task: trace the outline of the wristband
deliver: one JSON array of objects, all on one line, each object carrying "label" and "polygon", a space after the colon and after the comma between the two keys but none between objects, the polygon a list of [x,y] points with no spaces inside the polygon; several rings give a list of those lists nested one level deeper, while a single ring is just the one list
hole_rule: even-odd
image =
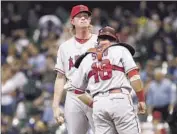
[{"label": "wristband", "polygon": [[136,92],[137,98],[138,96],[138,101],[140,102],[144,101],[143,102],[145,101],[144,89],[140,90],[142,91]]},{"label": "wristband", "polygon": [[132,82],[136,80],[139,80],[140,79],[140,75],[135,75],[130,78],[130,82]]}]

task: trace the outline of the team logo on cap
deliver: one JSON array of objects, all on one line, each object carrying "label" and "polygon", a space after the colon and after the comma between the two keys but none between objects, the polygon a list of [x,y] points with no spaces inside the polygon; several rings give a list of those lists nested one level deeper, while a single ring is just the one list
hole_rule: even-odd
[{"label": "team logo on cap", "polygon": [[80,5],[80,11],[85,11],[85,7],[82,5]]}]

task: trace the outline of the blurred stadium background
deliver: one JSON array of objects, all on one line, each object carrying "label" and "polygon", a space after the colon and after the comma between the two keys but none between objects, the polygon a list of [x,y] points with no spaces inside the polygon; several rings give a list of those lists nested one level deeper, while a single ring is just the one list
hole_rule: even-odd
[{"label": "blurred stadium background", "polygon": [[[79,4],[86,4],[92,11],[92,16],[93,32],[97,33],[100,28],[104,26],[109,25],[115,28],[119,34],[119,37],[122,42],[126,42],[132,45],[136,50],[135,59],[140,69],[142,79],[145,87],[147,101],[148,107],[152,106],[156,108],[151,116],[149,115],[139,116],[143,130],[142,134],[169,134],[171,129],[171,134],[177,134],[177,122],[177,115],[173,115],[171,119],[169,117],[163,122],[162,117],[165,112],[170,112],[169,107],[172,103],[175,104],[177,94],[176,90],[177,80],[177,2],[159,2],[132,1],[118,2],[103,2],[99,1],[95,2],[92,1],[88,2],[48,1],[25,1],[11,2],[3,1],[1,4],[1,68],[2,72],[1,79],[1,128],[1,134],[67,134],[65,125],[58,127],[54,121],[51,106],[53,95],[53,87],[56,74],[53,70],[55,64],[57,53],[57,49],[62,42],[71,37],[70,30],[69,17],[72,6]],[[170,130],[168,123],[172,126]],[[151,97],[154,93],[155,98]],[[134,99],[136,105],[136,96]],[[61,108],[64,105],[64,99]],[[156,112],[161,110],[162,113]],[[156,91],[160,93],[159,95]]]}]

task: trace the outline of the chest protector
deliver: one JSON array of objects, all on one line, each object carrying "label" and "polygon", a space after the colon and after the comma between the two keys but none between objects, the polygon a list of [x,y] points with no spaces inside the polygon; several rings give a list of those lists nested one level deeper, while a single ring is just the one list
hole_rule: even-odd
[{"label": "chest protector", "polygon": [[94,48],[90,48],[87,52],[81,55],[76,61],[74,66],[77,68],[79,68],[80,64],[84,58],[85,57],[90,53],[95,54],[98,60],[98,61],[102,61],[102,57],[104,52],[110,47],[117,46],[122,46],[127,48],[132,55],[132,57],[135,53],[135,51],[133,47],[125,43],[117,43],[119,44],[114,44],[110,45],[112,44],[107,44],[99,46]]}]

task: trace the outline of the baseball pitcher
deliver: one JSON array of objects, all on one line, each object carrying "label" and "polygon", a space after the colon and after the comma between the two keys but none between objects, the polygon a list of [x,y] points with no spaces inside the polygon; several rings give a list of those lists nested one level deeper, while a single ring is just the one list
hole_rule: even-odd
[{"label": "baseball pitcher", "polygon": [[[57,71],[57,75],[55,83],[55,87],[53,104],[53,108],[54,116],[57,122],[60,124],[64,122],[64,118],[62,116],[62,112],[59,107],[60,102],[62,97],[63,89],[67,89],[67,92],[64,109],[64,115],[66,122],[67,129],[69,134],[85,134],[88,132],[89,124],[94,132],[94,128],[92,116],[92,109],[86,105],[76,97],[74,93],[78,94],[82,93],[78,90],[74,88],[69,84],[76,69],[74,66],[74,64],[78,57],[82,54],[86,52],[89,48],[94,47],[94,46],[97,42],[97,35],[91,33],[90,27],[91,17],[91,13],[86,5],[77,5],[72,8],[71,15],[71,22],[73,29],[74,36],[62,44],[60,46],[57,56],[57,62],[55,66],[55,70]],[[80,81],[79,78],[78,81]]]}]

